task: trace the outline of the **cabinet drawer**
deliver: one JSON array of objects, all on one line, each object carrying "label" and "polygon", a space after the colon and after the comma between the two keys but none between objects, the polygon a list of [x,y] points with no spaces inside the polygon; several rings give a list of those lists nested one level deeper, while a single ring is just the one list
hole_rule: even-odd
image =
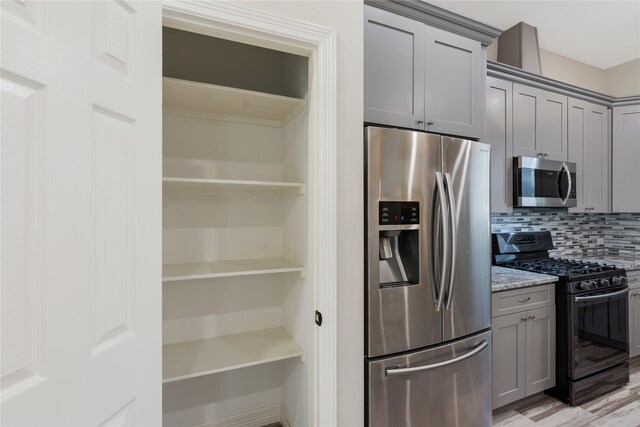
[{"label": "cabinet drawer", "polygon": [[492,317],[500,316],[515,313],[522,311],[540,308],[555,305],[555,283],[551,284],[517,289],[500,292],[496,292],[492,294]]},{"label": "cabinet drawer", "polygon": [[627,274],[628,284],[630,288],[635,288],[640,287],[640,271],[627,271]]}]

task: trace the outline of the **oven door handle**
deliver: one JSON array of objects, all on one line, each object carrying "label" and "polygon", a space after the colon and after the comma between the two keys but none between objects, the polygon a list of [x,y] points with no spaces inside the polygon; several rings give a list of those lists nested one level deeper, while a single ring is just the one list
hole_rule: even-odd
[{"label": "oven door handle", "polygon": [[385,369],[385,376],[398,376],[411,374],[446,366],[456,363],[469,358],[482,351],[489,345],[485,339],[476,347],[467,353],[449,360],[432,364],[407,368],[401,368],[393,367]]},{"label": "oven door handle", "polygon": [[612,297],[624,294],[628,292],[628,288],[625,288],[625,289],[618,291],[610,293],[598,295],[581,297],[579,296],[575,297],[575,302],[588,301],[590,301]]}]

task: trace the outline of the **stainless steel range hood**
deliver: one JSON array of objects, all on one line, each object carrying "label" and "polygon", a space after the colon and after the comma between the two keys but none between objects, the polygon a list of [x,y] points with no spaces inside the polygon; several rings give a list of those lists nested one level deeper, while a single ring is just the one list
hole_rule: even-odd
[{"label": "stainless steel range hood", "polygon": [[539,47],[537,28],[523,22],[520,23],[503,32],[498,39],[498,48],[497,61],[506,64],[514,66],[531,73],[542,75],[542,68]]}]

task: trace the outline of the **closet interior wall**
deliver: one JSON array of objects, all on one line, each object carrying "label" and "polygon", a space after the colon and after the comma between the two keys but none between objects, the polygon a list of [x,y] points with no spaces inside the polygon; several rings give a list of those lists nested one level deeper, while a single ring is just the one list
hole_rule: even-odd
[{"label": "closet interior wall", "polygon": [[163,33],[164,80],[163,151],[163,408],[165,426],[223,425],[232,421],[278,413],[283,424],[308,425],[308,366],[306,355],[310,350],[311,294],[306,281],[308,244],[307,227],[308,210],[307,179],[308,135],[306,101],[309,61],[304,57],[165,27]]}]

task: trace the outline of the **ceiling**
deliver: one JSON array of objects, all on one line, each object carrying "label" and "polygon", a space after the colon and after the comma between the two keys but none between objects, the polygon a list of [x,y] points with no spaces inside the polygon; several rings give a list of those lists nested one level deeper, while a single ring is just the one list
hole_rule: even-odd
[{"label": "ceiling", "polygon": [[538,36],[541,49],[553,52],[602,69],[606,69],[640,57],[640,0],[615,1],[611,0],[589,1],[580,0],[568,1],[552,1],[504,0],[500,1],[466,0],[428,1],[432,4],[504,30],[522,21],[538,28]]}]

